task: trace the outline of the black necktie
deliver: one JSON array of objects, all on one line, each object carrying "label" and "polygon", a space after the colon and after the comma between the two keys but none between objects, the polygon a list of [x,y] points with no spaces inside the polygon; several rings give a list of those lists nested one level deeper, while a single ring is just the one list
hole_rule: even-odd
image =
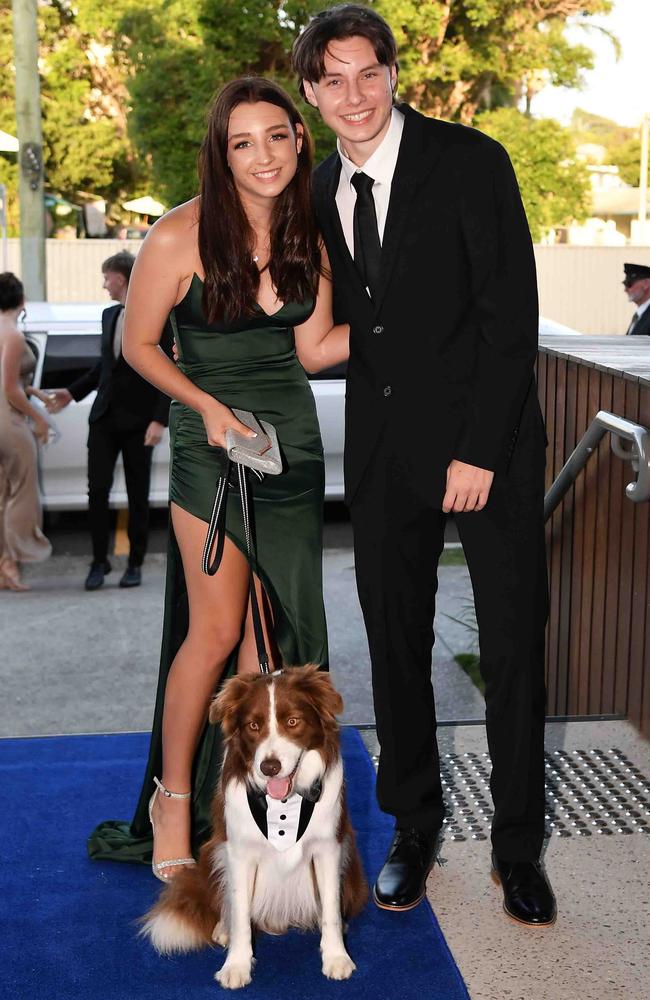
[{"label": "black necktie", "polygon": [[371,296],[375,298],[379,285],[379,277],[381,254],[381,245],[379,237],[375,207],[372,191],[374,180],[362,172],[358,172],[353,175],[351,182],[357,193],[353,216],[354,258],[355,264],[365,285],[370,291]]},{"label": "black necktie", "polygon": [[627,335],[632,335],[637,324],[639,319],[639,315],[636,311],[633,316],[627,331],[626,332]]}]

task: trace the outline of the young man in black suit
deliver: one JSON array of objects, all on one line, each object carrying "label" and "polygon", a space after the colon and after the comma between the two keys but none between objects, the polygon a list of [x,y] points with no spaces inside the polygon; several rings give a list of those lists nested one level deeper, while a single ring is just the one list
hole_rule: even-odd
[{"label": "young man in black suit", "polygon": [[[170,400],[133,370],[124,359],[121,350],[124,310],[129,280],[135,257],[127,251],[121,251],[106,260],[102,266],[105,288],[116,303],[102,311],[101,357],[95,366],[65,389],[53,390],[57,411],[73,401],[79,401],[96,389],[97,395],[89,415],[88,462],[89,519],[93,553],[92,563],[85,582],[85,590],[95,590],[102,586],[111,566],[107,558],[110,529],[109,498],[117,456],[122,454],[129,505],[128,533],[130,549],[127,567],[119,583],[119,587],[133,587],[141,584],[141,568],[146,552],[148,537],[150,475],[153,449],[160,441],[168,422]],[[171,354],[171,332],[166,330],[163,336],[162,347]]]},{"label": "young man in black suit", "polygon": [[436,574],[447,514],[453,511],[471,574],[480,635],[481,669],[486,683],[487,733],[493,768],[491,785],[495,808],[492,830],[493,869],[503,888],[506,912],[526,924],[550,924],[555,918],[555,900],[539,859],[544,835],[544,647],[547,595],[543,509],[545,438],[534,378],[538,328],[536,277],[531,241],[513,168],[502,146],[476,130],[422,116],[407,105],[393,103],[397,79],[397,48],[389,26],[370,8],[344,4],[316,15],[295,43],[293,58],[305,97],[337,135],[339,149],[315,170],[313,202],[332,268],[336,319],[352,323],[346,402],[345,490],[353,525],[358,589],[369,641],[380,759],[377,783],[378,804],[397,819],[394,840],[373,892],[379,907],[407,911],[422,899],[444,815],[431,672]]}]

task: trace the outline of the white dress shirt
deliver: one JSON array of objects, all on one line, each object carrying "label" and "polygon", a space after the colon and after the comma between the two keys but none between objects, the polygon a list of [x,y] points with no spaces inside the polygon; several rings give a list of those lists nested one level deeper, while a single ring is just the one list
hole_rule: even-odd
[{"label": "white dress shirt", "polygon": [[380,145],[362,167],[357,167],[343,152],[340,141],[336,142],[342,166],[336,197],[336,202],[346,242],[351,255],[354,256],[353,216],[357,194],[350,180],[356,172],[362,172],[375,180],[372,191],[375,207],[380,241],[382,244],[389,204],[392,181],[397,161],[404,124],[404,115],[393,107],[389,128]]},{"label": "white dress shirt", "polygon": [[636,315],[639,320],[649,306],[650,308],[650,298],[641,304],[637,306],[636,311]]},{"label": "white dress shirt", "polygon": [[123,306],[119,312],[116,319],[114,331],[113,346],[113,351],[116,361],[119,359],[122,349],[122,345],[125,310]]}]

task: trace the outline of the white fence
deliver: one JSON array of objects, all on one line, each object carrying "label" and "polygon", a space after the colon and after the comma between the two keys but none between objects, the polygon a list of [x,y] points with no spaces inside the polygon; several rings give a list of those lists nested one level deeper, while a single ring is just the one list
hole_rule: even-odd
[{"label": "white fence", "polygon": [[[622,289],[623,263],[629,261],[650,265],[650,247],[585,247],[557,245],[535,247],[540,293],[540,311],[546,317],[588,334],[625,333],[633,311]],[[98,302],[106,300],[106,294],[102,289],[101,265],[105,259],[120,250],[127,249],[137,254],[142,241],[82,240],[47,240],[47,285],[49,301]],[[9,239],[8,244],[8,269],[20,275],[20,253],[18,239]]]},{"label": "white fence", "polygon": [[[47,299],[52,302],[108,302],[108,295],[103,289],[102,262],[119,251],[128,250],[136,255],[143,241],[96,239],[61,240],[47,239],[46,244],[46,265]],[[16,238],[8,240],[8,269],[20,276],[20,241]]]}]

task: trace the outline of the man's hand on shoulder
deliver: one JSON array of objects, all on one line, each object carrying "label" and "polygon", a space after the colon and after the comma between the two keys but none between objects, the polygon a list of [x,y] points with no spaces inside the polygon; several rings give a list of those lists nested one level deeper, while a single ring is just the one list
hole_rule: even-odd
[{"label": "man's hand on shoulder", "polygon": [[445,513],[479,511],[485,507],[492,484],[494,473],[490,471],[453,459],[447,469],[446,490],[443,500],[442,509]]}]

